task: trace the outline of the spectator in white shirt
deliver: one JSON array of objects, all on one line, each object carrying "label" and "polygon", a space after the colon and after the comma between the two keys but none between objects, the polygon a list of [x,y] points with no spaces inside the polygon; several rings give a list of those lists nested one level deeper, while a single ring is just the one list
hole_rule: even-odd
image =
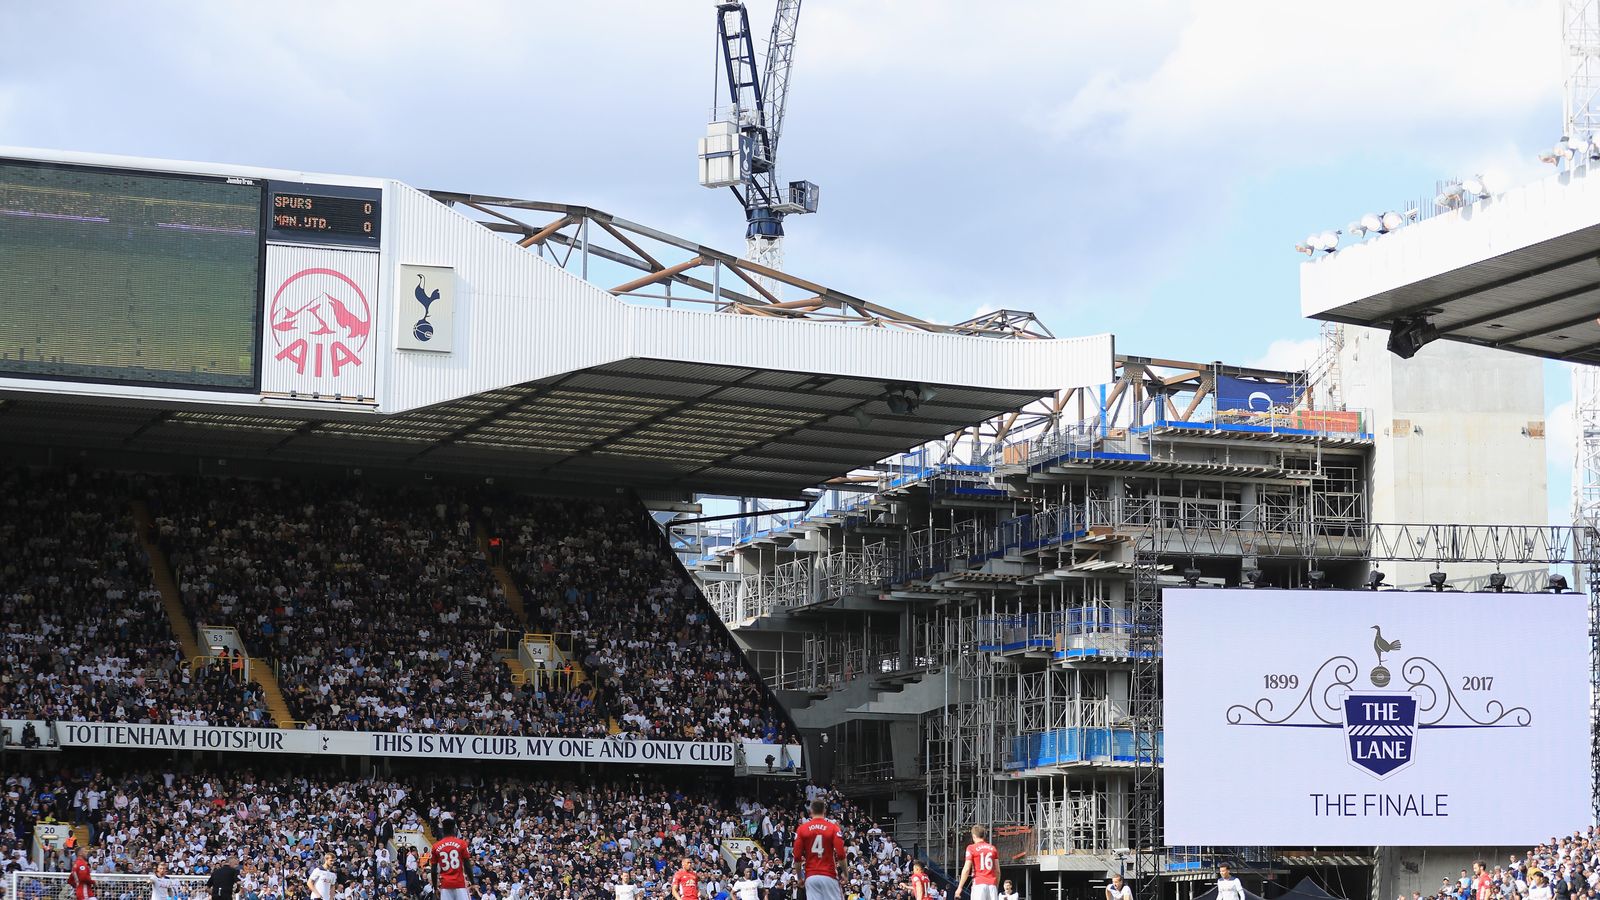
[{"label": "spectator in white shirt", "polygon": [[1112,876],[1111,882],[1105,889],[1106,900],[1132,900],[1132,891],[1125,883],[1122,874],[1117,874]]}]

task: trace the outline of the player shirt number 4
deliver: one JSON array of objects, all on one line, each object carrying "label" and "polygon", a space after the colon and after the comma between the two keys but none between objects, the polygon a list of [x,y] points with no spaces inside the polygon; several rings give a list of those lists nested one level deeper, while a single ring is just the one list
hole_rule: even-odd
[{"label": "player shirt number 4", "polygon": [[821,818],[812,818],[803,823],[797,830],[794,850],[804,861],[806,877],[819,876],[837,878],[839,862],[846,853],[840,827],[834,822]]},{"label": "player shirt number 4", "polygon": [[996,885],[998,874],[997,860],[998,854],[996,848],[986,841],[971,843],[966,852],[966,859],[971,865],[974,885]]},{"label": "player shirt number 4", "polygon": [[465,841],[458,837],[450,836],[441,839],[434,844],[432,853],[433,861],[437,864],[439,876],[439,886],[441,890],[459,889],[463,890],[467,888],[465,867],[469,859],[469,850]]}]

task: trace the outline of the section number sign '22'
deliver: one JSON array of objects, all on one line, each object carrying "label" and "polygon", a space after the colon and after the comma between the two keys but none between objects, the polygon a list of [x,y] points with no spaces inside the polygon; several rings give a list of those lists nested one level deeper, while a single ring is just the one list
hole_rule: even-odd
[{"label": "section number sign '22'", "polygon": [[1163,594],[1165,829],[1169,845],[1529,845],[1587,824],[1590,816],[1587,606],[1583,595],[1166,589]]},{"label": "section number sign '22'", "polygon": [[372,252],[277,246],[268,246],[263,336],[263,392],[332,398],[372,400],[375,396],[375,359],[380,344],[374,337],[378,312],[378,253]]}]

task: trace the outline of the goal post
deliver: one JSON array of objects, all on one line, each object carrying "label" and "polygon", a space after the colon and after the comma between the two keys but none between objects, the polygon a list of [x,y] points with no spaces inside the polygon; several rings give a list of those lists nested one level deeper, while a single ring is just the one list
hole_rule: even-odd
[{"label": "goal post", "polygon": [[[66,872],[15,871],[6,875],[4,900],[73,900],[74,892]],[[150,874],[94,873],[93,880],[97,900],[152,900],[155,876]],[[195,900],[206,895],[204,876],[168,876],[175,885],[169,892],[167,900]]]}]

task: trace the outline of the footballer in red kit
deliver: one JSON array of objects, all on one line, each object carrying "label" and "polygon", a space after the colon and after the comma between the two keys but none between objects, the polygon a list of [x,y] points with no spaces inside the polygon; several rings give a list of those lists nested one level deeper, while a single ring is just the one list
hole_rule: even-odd
[{"label": "footballer in red kit", "polygon": [[691,857],[684,857],[680,868],[674,875],[671,882],[671,892],[674,900],[699,900],[698,873],[693,869]]},{"label": "footballer in red kit", "polygon": [[929,895],[928,891],[930,880],[924,871],[920,862],[913,864],[913,870],[910,877],[910,890],[914,900],[927,900]]},{"label": "footballer in red kit", "polygon": [[955,892],[957,896],[970,877],[973,885],[970,900],[997,900],[998,894],[999,873],[998,850],[987,840],[988,832],[985,826],[974,826],[971,830],[972,842],[966,849],[964,862]]},{"label": "footballer in red kit", "polygon": [[812,800],[810,808],[812,816],[797,828],[794,849],[794,856],[798,873],[804,881],[807,900],[844,900],[841,884],[846,852],[840,827],[826,818],[827,804],[823,799]]},{"label": "footballer in red kit", "polygon": [[431,853],[431,877],[436,896],[441,900],[470,900],[470,892],[465,870],[470,862],[470,853],[468,845],[457,833],[458,826],[454,818],[443,819],[440,828],[443,835],[433,846]]},{"label": "footballer in red kit", "polygon": [[95,897],[92,873],[88,860],[88,848],[84,846],[79,846],[69,874],[69,883],[74,889],[75,900],[91,900]]}]

